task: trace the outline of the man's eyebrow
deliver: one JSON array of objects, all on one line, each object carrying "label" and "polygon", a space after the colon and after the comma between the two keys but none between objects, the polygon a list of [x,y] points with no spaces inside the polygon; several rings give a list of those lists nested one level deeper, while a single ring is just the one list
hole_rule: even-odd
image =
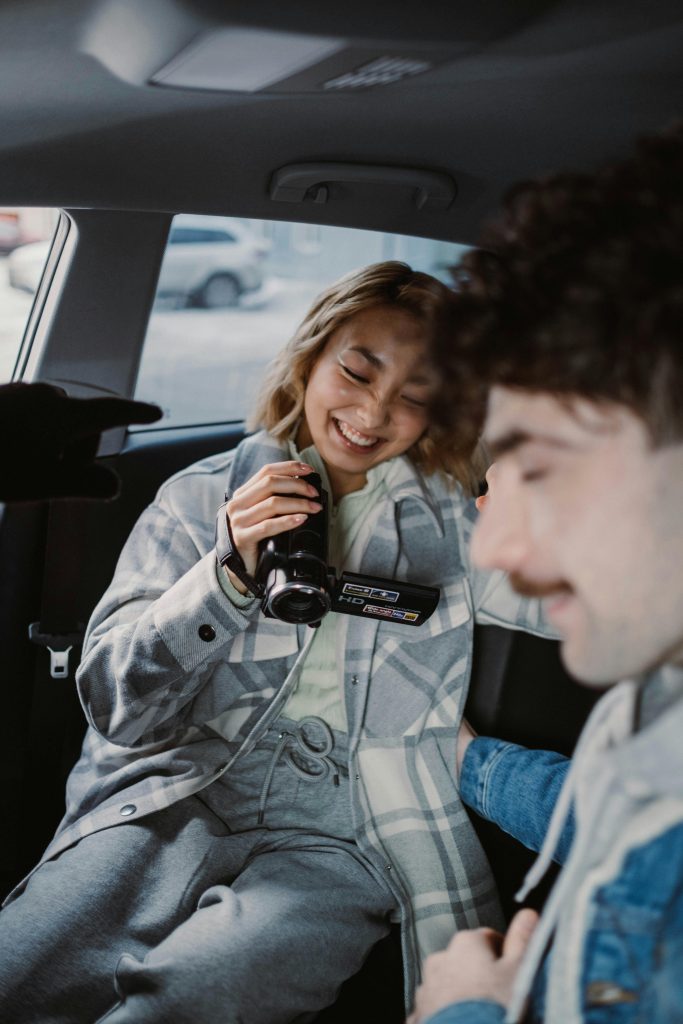
[{"label": "man's eyebrow", "polygon": [[532,433],[519,429],[510,431],[498,437],[488,438],[484,437],[485,444],[492,458],[497,459],[504,455],[509,454],[517,450],[525,444],[536,443],[546,444],[553,447],[565,449],[573,446],[568,441],[555,436],[536,432]]}]

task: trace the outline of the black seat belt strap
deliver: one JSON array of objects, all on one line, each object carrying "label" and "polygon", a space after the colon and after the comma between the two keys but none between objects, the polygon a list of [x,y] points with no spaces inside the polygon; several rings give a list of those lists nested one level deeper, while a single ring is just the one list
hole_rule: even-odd
[{"label": "black seat belt strap", "polygon": [[29,625],[29,637],[32,642],[48,649],[51,678],[66,679],[76,668],[84,634],[84,625],[79,618],[79,600],[85,554],[84,533],[87,511],[85,501],[63,499],[49,502],[40,620]]},{"label": "black seat belt strap", "polygon": [[34,642],[48,650],[37,650],[27,735],[25,768],[22,780],[23,801],[29,809],[39,801],[42,827],[32,820],[29,811],[20,842],[22,860],[28,869],[40,856],[45,844],[45,828],[53,832],[65,810],[65,781],[78,756],[83,736],[84,719],[74,679],[84,632],[78,619],[86,614],[81,608],[84,582],[87,577],[88,527],[88,502],[60,498],[49,503],[45,531],[43,586],[40,605],[40,620],[29,627],[29,635]]}]

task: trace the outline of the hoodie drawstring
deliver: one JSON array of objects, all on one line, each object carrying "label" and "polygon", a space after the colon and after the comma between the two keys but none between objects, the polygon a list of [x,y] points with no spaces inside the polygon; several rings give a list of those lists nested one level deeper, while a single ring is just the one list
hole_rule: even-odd
[{"label": "hoodie drawstring", "polygon": [[[324,720],[316,716],[306,716],[297,722],[294,728],[281,730],[265,776],[259,799],[257,824],[263,824],[265,816],[265,808],[274,772],[283,754],[286,765],[298,776],[308,782],[322,782],[332,771],[334,785],[339,787],[339,769],[329,756],[334,746],[334,739],[331,729]],[[304,767],[294,758],[297,753],[313,764],[310,768]]]}]

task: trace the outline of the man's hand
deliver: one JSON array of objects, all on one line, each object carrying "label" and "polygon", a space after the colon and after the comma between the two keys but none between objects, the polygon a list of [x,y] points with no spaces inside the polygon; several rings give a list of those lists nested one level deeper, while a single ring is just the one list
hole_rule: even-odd
[{"label": "man's hand", "polygon": [[476,738],[477,734],[472,728],[465,718],[462,718],[459,729],[456,752],[456,776],[459,781],[463,762],[467,749],[472,740]]},{"label": "man's hand", "polygon": [[15,383],[0,387],[0,501],[31,501],[61,497],[114,498],[119,491],[119,478],[113,470],[95,461],[100,435],[103,430],[134,423],[151,423],[160,418],[163,412],[155,405],[114,397],[83,399],[70,398],[61,388],[44,383]]},{"label": "man's hand", "polygon": [[513,983],[521,960],[538,920],[538,913],[525,907],[515,915],[505,936],[488,927],[458,932],[444,951],[429,956],[424,963],[423,981],[417,991],[415,1006],[406,1024],[418,1024],[445,1007],[454,1003],[471,1000],[485,1000],[499,1003],[506,1008],[512,992]]}]

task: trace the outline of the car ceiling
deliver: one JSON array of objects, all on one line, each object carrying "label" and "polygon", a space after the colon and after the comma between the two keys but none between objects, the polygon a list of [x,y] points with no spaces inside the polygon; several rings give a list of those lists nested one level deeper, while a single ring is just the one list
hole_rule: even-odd
[{"label": "car ceiling", "polygon": [[[185,0],[5,0],[0,5],[0,200],[2,204],[217,213],[367,227],[474,242],[482,220],[494,211],[505,188],[523,178],[562,168],[586,169],[627,151],[636,135],[663,127],[680,115],[683,92],[683,7],[678,0],[557,0],[479,0],[478,4],[418,2],[278,3],[254,0],[248,4]],[[353,69],[384,53],[417,58],[427,70],[374,88],[325,89],[310,75],[267,84],[254,92],[161,85],[150,80],[179,53],[227,30],[271,36],[321,37],[337,45],[339,67]],[[283,165],[337,162],[439,171],[455,180],[458,194],[449,209],[418,208],[409,190],[375,184],[338,189],[324,202],[282,203],[271,199],[271,177]]]}]

